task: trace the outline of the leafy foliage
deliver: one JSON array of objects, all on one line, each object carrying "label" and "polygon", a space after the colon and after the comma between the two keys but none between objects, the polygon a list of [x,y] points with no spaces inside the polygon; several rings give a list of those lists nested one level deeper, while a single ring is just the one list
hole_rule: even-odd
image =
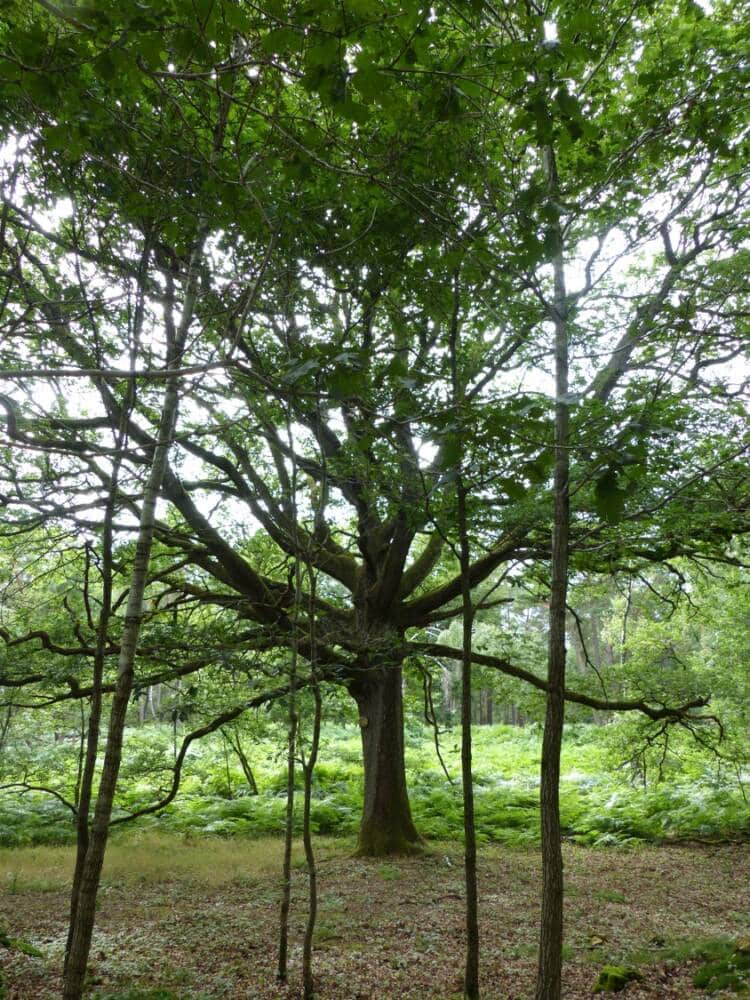
[{"label": "leafy foliage", "polygon": [[[733,773],[716,767],[716,760],[695,753],[653,785],[634,784],[627,769],[617,769],[620,725],[569,727],[564,753],[561,798],[562,819],[566,836],[578,843],[601,846],[671,841],[694,837],[705,840],[750,835],[747,805]],[[260,794],[252,795],[238,762],[227,762],[222,740],[204,740],[190,758],[180,795],[164,813],[138,820],[138,828],[171,831],[187,836],[206,835],[259,837],[278,834],[283,827],[286,774],[277,749],[281,742],[273,731],[250,750]],[[520,846],[539,841],[538,793],[539,728],[533,725],[522,728],[503,726],[482,727],[476,731],[476,821],[480,841]],[[348,727],[326,727],[321,762],[316,770],[312,811],[313,828],[321,835],[350,836],[356,833],[361,807],[363,780],[357,733]],[[414,727],[406,743],[412,807],[420,829],[428,840],[459,840],[462,826],[460,789],[437,768],[430,734]],[[0,802],[4,846],[71,841],[73,834],[69,814],[57,800],[30,792],[22,798],[4,796]],[[123,814],[141,807],[158,789],[158,770],[150,773],[142,767],[144,756],[162,760],[172,737],[168,727],[150,727],[130,732],[118,805]],[[454,778],[458,775],[458,733],[443,738],[443,755]],[[51,763],[56,755],[53,747],[45,751]],[[686,736],[683,749],[691,747]]]}]

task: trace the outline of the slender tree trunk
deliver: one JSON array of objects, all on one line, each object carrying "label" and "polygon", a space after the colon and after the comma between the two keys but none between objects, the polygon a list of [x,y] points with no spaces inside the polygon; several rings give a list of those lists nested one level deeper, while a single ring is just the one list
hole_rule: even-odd
[{"label": "slender tree trunk", "polygon": [[[313,940],[317,917],[318,900],[317,869],[312,840],[311,817],[312,784],[319,751],[322,714],[322,701],[317,673],[318,664],[316,619],[317,579],[309,548],[306,554],[306,563],[308,582],[308,603],[307,610],[310,666],[313,679],[314,714],[312,735],[307,759],[303,754],[302,761],[304,777],[303,824],[303,840],[308,876],[308,912],[303,942],[302,973],[304,1000],[314,1000],[314,980],[312,968]],[[315,511],[316,522],[323,512],[321,507]]]},{"label": "slender tree trunk", "polygon": [[225,728],[223,731],[228,742],[240,762],[242,768],[243,774],[250,789],[250,794],[254,796],[259,794],[258,786],[252,768],[243,748],[238,728],[234,728],[234,735],[230,735],[231,730]]},{"label": "slender tree trunk", "polygon": [[[564,723],[566,650],[566,611],[568,580],[569,505],[569,449],[568,354],[566,312],[566,292],[561,230],[558,221],[557,230],[559,250],[553,259],[554,279],[554,299],[552,313],[555,330],[555,360],[556,382],[554,491],[554,523],[551,568],[551,585],[549,618],[548,688],[542,754],[541,781],[541,822],[543,883],[538,974],[535,995],[536,1000],[559,1000],[561,995],[563,930],[563,860],[562,856],[559,799],[560,759]],[[543,153],[551,198],[558,198],[557,172],[553,150],[548,146]]]},{"label": "slender tree trunk", "polygon": [[[179,380],[175,375],[167,379],[157,438],[143,495],[139,525],[119,657],[116,685],[112,698],[108,735],[102,772],[88,845],[80,876],[76,912],[64,976],[63,1000],[81,1000],[95,919],[96,902],[120,765],[127,710],[133,687],[135,657],[143,612],[143,601],[148,575],[157,501],[166,468],[176,422],[179,400]],[[195,273],[200,244],[192,256],[190,282],[185,298],[179,329],[175,330],[169,312],[167,320],[167,366],[178,364],[193,313],[195,298]]]},{"label": "slender tree trunk", "polygon": [[[286,804],[284,842],[282,869],[282,891],[279,914],[279,943],[277,977],[280,982],[286,982],[288,975],[288,953],[289,919],[291,900],[291,876],[294,827],[295,772],[298,726],[296,687],[299,653],[299,633],[302,592],[302,567],[299,550],[299,538],[295,536],[296,550],[294,568],[294,601],[292,618],[293,630],[289,679],[287,762]],[[294,455],[292,428],[292,411],[287,414],[287,431],[292,461],[292,472],[288,500],[292,513],[293,525],[297,525],[297,467]]]},{"label": "slender tree trunk", "polygon": [[[472,634],[475,611],[472,602],[469,572],[471,559],[466,502],[468,493],[459,463],[456,473],[457,527],[459,542],[459,559],[461,579],[462,613],[462,671],[461,724],[462,729],[461,752],[464,845],[466,948],[464,980],[464,997],[468,1000],[479,1000],[479,939],[477,871],[472,762]],[[454,278],[454,298],[449,347],[453,398],[459,430],[459,455],[463,454],[463,415],[464,393],[458,365],[458,351],[460,296],[459,278],[457,273]]]},{"label": "slender tree trunk", "polygon": [[471,718],[472,672],[472,633],[474,614],[469,581],[470,556],[466,514],[466,493],[461,476],[457,476],[458,526],[460,537],[460,552],[462,601],[463,607],[462,648],[462,700],[461,711],[462,733],[461,750],[466,910],[466,952],[464,986],[464,996],[469,1000],[476,1000],[479,996],[479,947],[477,867],[472,764],[472,729]]},{"label": "slender tree trunk", "polygon": [[279,943],[277,977],[280,982],[286,982],[288,974],[288,947],[289,917],[291,898],[291,885],[292,853],[294,830],[294,793],[296,742],[298,722],[295,687],[297,651],[295,647],[292,652],[292,663],[290,671],[290,684],[287,741],[287,767],[286,800],[283,858],[282,865],[282,891],[279,914]]},{"label": "slender tree trunk", "polygon": [[303,838],[308,877],[308,913],[303,943],[302,971],[303,975],[303,990],[304,1000],[314,1000],[314,981],[312,971],[312,953],[314,932],[317,916],[317,871],[311,832],[311,805],[312,783],[319,750],[322,708],[322,700],[318,684],[313,687],[314,706],[313,732],[308,756],[303,766],[304,773]]},{"label": "slender tree trunk", "polygon": [[358,854],[368,856],[380,856],[393,853],[412,853],[420,849],[421,839],[412,820],[405,775],[402,692],[402,672],[399,664],[364,667],[362,673],[350,684],[349,689],[357,704],[362,738],[365,788],[362,818],[359,835]]},{"label": "slender tree trunk", "polygon": [[[88,850],[91,803],[100,738],[102,707],[102,687],[106,655],[108,633],[112,610],[113,566],[113,525],[123,450],[127,439],[126,420],[132,408],[134,387],[131,382],[126,406],[115,438],[116,454],[113,462],[102,532],[102,553],[101,570],[102,586],[101,609],[98,623],[96,648],[93,667],[92,690],[86,739],[86,748],[77,806],[76,829],[77,838],[76,859],[71,890],[70,915],[64,962],[66,971],[76,923],[80,890],[86,855]],[[142,302],[139,302],[136,312],[136,338],[142,321]],[[135,366],[135,358],[131,353],[131,367]]]},{"label": "slender tree trunk", "polygon": [[13,707],[11,704],[4,708],[4,715],[1,723],[0,724],[0,750],[3,750],[11,724]]},{"label": "slender tree trunk", "polygon": [[225,774],[226,780],[227,798],[231,800],[234,794],[233,789],[233,785],[230,764],[230,747],[226,736],[222,733],[223,737],[222,746],[224,756]]},{"label": "slender tree trunk", "polygon": [[118,676],[112,702],[106,750],[93,823],[80,878],[75,926],[68,955],[63,994],[64,1000],[77,1000],[81,997],[94,923],[96,900],[108,836],[109,826],[121,759],[126,714],[133,685],[135,654],[142,616],[142,603],[146,584],[154,525],[156,501],[166,463],[167,451],[172,437],[178,397],[176,384],[169,386],[165,399],[158,443],[144,496],[139,531],[118,666]]},{"label": "slender tree trunk", "polygon": [[451,666],[444,663],[440,663],[441,675],[441,684],[443,699],[443,711],[444,721],[451,721],[455,710],[453,689],[454,679],[453,671]]},{"label": "slender tree trunk", "polygon": [[89,827],[91,800],[99,744],[102,708],[102,695],[101,691],[112,599],[112,554],[113,534],[112,527],[117,476],[113,474],[103,527],[102,542],[102,600],[93,670],[92,691],[86,739],[85,756],[77,805],[76,832],[77,837],[76,856],[71,893],[69,926],[63,967],[67,968],[76,922],[80,890],[86,855],[89,844]]}]

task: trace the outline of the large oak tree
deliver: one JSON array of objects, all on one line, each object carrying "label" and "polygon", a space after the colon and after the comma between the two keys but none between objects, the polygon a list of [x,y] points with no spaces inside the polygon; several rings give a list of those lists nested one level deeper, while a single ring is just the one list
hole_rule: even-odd
[{"label": "large oak tree", "polygon": [[[184,290],[198,227],[207,227],[193,322],[179,361],[184,405],[161,493],[168,504],[155,528],[161,546],[174,554],[174,569],[161,575],[173,592],[219,608],[248,649],[306,649],[309,624],[296,612],[288,564],[303,556],[319,574],[313,609],[320,676],[345,686],[357,705],[363,740],[365,799],[359,846],[368,853],[407,849],[419,839],[409,812],[403,749],[402,669],[411,657],[433,654],[460,660],[463,652],[431,642],[430,627],[461,613],[461,575],[450,557],[456,470],[462,476],[474,558],[466,573],[479,607],[492,601],[482,586],[499,572],[550,559],[554,393],[549,378],[554,319],[564,311],[570,355],[571,564],[598,570],[720,549],[748,518],[746,403],[732,366],[746,349],[747,113],[736,77],[746,72],[747,21],[721,4],[707,14],[694,4],[522,6],[358,3],[339,5],[103,4],[70,10],[39,2],[3,14],[3,120],[15,137],[6,151],[2,228],[6,429],[15,447],[44,449],[52,473],[44,480],[9,472],[8,513],[72,519],[94,527],[113,430],[127,424],[127,465],[137,480],[155,449],[160,384],[152,369],[165,351],[158,332],[169,287]],[[461,324],[461,412],[452,405],[448,343],[453,322]],[[124,341],[134,295],[143,297],[147,318],[140,341]],[[546,690],[548,681],[498,657],[472,656]],[[262,531],[279,559],[255,559],[251,540]],[[570,270],[562,300],[552,287],[551,260]],[[544,150],[555,152],[557,181],[553,192],[545,175]],[[608,702],[567,690],[566,696],[599,707]],[[139,384],[131,415],[126,412],[129,383]],[[292,461],[306,478],[294,496]],[[139,514],[135,488],[120,503]],[[135,375],[122,361],[131,348]]]}]

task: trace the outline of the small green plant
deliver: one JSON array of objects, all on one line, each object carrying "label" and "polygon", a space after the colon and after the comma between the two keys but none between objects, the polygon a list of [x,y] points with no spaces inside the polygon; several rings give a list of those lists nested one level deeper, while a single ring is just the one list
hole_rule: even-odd
[{"label": "small green plant", "polygon": [[31,943],[23,939],[17,938],[13,938],[11,941],[11,948],[21,953],[31,957],[43,958],[45,957],[43,952]]},{"label": "small green plant", "polygon": [[45,957],[42,951],[26,940],[21,938],[10,937],[4,929],[0,928],[0,945],[8,949],[17,951],[32,957],[36,957],[41,958]]},{"label": "small green plant", "polygon": [[693,981],[695,985],[711,994],[716,992],[728,990],[738,994],[750,993],[750,952],[736,950],[731,946],[725,946],[721,955],[715,956],[703,965],[696,973]]},{"label": "small green plant", "polygon": [[[624,740],[630,730],[581,724],[568,727],[563,752],[560,798],[564,837],[587,846],[622,846],[677,840],[692,836],[707,839],[750,834],[750,818],[740,790],[729,774],[719,783],[712,769],[686,764],[683,770],[673,766],[660,784],[636,787],[612,767],[611,732]],[[285,775],[278,765],[278,734],[271,724],[253,748],[258,795],[245,794],[241,771],[234,773],[235,797],[226,799],[226,749],[221,739],[208,737],[195,747],[184,770],[179,796],[161,815],[141,818],[135,827],[141,836],[156,832],[190,837],[275,837],[283,823]],[[477,726],[475,747],[476,823],[478,841],[516,847],[534,846],[539,841],[538,772],[541,732],[537,726]],[[317,834],[340,837],[356,836],[362,804],[363,778],[358,726],[333,724],[325,733],[327,759],[318,768],[313,792],[312,823]],[[462,810],[459,786],[451,785],[436,764],[432,732],[417,726],[409,729],[406,749],[412,811],[417,828],[427,840],[449,841],[461,838]],[[38,792],[18,797],[0,796],[0,847],[66,844],[75,838],[69,814],[59,802]],[[158,723],[130,731],[117,808],[127,811],[138,808],[155,795],[152,784],[161,780],[164,748],[171,746],[172,728]],[[16,863],[7,858],[7,892],[13,894],[28,890],[30,882],[42,892],[38,869],[15,871]],[[35,759],[41,773],[60,774],[59,745],[42,745]],[[460,768],[457,742],[443,741],[443,755],[449,772],[455,776]],[[75,757],[63,761],[62,785],[75,783]],[[48,887],[59,889],[59,878]]]},{"label": "small green plant", "polygon": [[617,903],[625,903],[626,901],[625,896],[620,892],[609,890],[601,890],[596,892],[596,898],[603,901]]},{"label": "small green plant", "polygon": [[339,940],[342,936],[342,928],[335,920],[327,921],[324,920],[319,922],[315,929],[315,941],[319,944],[329,941]]},{"label": "small green plant", "polygon": [[383,864],[378,866],[376,870],[379,877],[384,880],[391,881],[399,880],[400,874],[399,869],[395,866],[387,864]]},{"label": "small green plant", "polygon": [[631,981],[643,978],[638,971],[629,967],[607,965],[602,968],[593,989],[593,993],[610,992],[621,992]]}]

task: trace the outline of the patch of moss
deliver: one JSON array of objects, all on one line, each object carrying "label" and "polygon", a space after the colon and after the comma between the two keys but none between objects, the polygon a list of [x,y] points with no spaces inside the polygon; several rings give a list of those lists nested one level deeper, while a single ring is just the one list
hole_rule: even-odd
[{"label": "patch of moss", "polygon": [[610,992],[618,992],[624,989],[631,981],[642,978],[640,973],[636,970],[632,968],[612,965],[607,965],[602,968],[593,989],[593,993]]},{"label": "patch of moss", "polygon": [[23,939],[17,938],[12,938],[10,946],[13,949],[31,957],[44,958],[44,953],[29,942]]},{"label": "patch of moss", "polygon": [[595,893],[597,899],[604,901],[616,903],[625,903],[626,901],[625,897],[621,892],[606,890],[600,890]]},{"label": "patch of moss", "polygon": [[395,881],[401,879],[401,872],[396,866],[385,864],[379,865],[376,870],[379,877],[387,881]]},{"label": "patch of moss", "polygon": [[32,944],[24,939],[10,937],[4,929],[0,928],[0,945],[9,949],[17,951],[32,957],[45,958],[44,953],[37,948]]},{"label": "patch of moss", "polygon": [[750,992],[750,953],[742,950],[735,950],[728,956],[708,962],[701,967],[696,973],[693,980],[694,984],[710,993],[714,993],[724,990],[730,990],[738,994]]}]

